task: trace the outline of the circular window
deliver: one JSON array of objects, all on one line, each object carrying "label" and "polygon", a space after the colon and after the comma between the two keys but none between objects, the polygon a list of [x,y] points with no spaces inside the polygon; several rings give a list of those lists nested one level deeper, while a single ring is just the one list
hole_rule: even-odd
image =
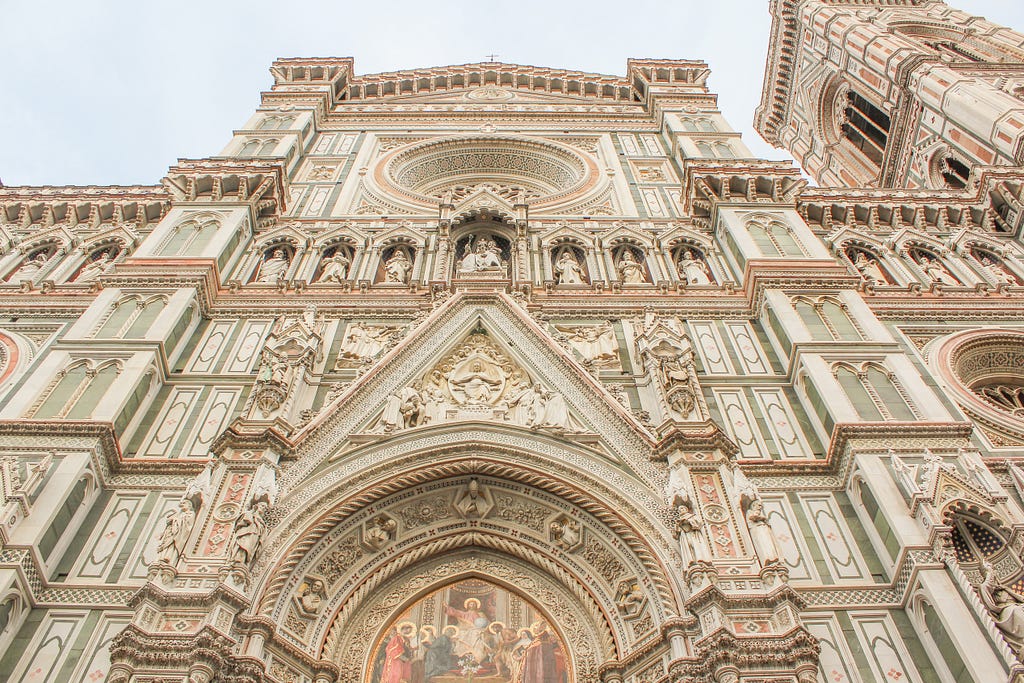
[{"label": "circular window", "polygon": [[953,396],[969,414],[981,422],[990,439],[1004,445],[1012,443],[1024,443],[1024,332],[976,330],[955,335],[942,344],[938,351],[939,369],[948,379]]},{"label": "circular window", "polygon": [[428,140],[408,148],[397,150],[384,160],[375,173],[375,180],[411,198],[431,204],[450,196],[454,202],[484,188],[494,193],[512,200],[520,198],[533,204],[550,204],[584,191],[595,183],[596,167],[593,162],[569,148],[546,141],[494,135]]}]

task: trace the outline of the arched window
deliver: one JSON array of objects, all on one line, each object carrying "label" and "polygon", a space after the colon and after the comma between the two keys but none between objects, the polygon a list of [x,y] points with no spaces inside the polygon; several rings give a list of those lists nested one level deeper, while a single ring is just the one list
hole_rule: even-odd
[{"label": "arched window", "polygon": [[186,257],[199,256],[219,226],[219,222],[209,217],[203,220],[187,220],[176,226],[158,251],[159,255],[170,256],[182,256]]},{"label": "arched window", "polygon": [[256,156],[267,156],[271,154],[277,146],[280,140],[272,139],[264,142]]},{"label": "arched window", "polygon": [[723,158],[735,158],[735,154],[730,144],[723,142],[717,142],[714,147],[716,156]]},{"label": "arched window", "polygon": [[160,295],[144,301],[138,296],[132,295],[119,300],[95,334],[96,338],[143,338],[149,329],[166,307],[167,303],[166,299]]},{"label": "arched window", "polygon": [[843,135],[873,163],[880,168],[884,156],[891,124],[890,116],[853,90],[846,92],[846,105],[844,111],[844,120],[841,127]]},{"label": "arched window", "polygon": [[770,257],[804,257],[806,254],[787,226],[779,222],[773,221],[767,224],[755,220],[747,223],[747,228],[763,255]]},{"label": "arched window", "polygon": [[893,373],[884,367],[876,363],[869,362],[856,369],[845,363],[840,363],[833,366],[833,373],[860,417],[868,421],[892,420],[905,421],[913,421],[919,417],[913,409]]},{"label": "arched window", "polygon": [[951,189],[962,189],[967,186],[970,174],[970,170],[965,164],[955,157],[947,156],[942,158],[939,164],[938,172],[946,188]]},{"label": "arched window", "polygon": [[253,139],[246,142],[238,152],[238,156],[243,157],[247,157],[254,156],[262,143],[259,139]]},{"label": "arched window", "polygon": [[715,158],[715,153],[711,146],[708,143],[700,141],[702,142],[696,142],[697,147],[702,156],[710,158]]},{"label": "arched window", "polygon": [[90,361],[79,361],[60,373],[44,394],[43,400],[33,409],[28,412],[26,417],[38,419],[62,418],[73,419],[87,419],[98,405],[106,392],[115,380],[121,369],[117,362],[109,362],[96,370]]},{"label": "arched window", "polygon": [[855,323],[849,315],[845,304],[830,297],[821,297],[816,300],[801,297],[795,300],[794,305],[803,321],[815,340],[831,340],[860,341],[863,337]]}]

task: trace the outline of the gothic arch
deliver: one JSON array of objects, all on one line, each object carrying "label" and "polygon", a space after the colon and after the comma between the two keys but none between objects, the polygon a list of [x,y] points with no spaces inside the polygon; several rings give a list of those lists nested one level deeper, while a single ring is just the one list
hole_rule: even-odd
[{"label": "gothic arch", "polygon": [[[591,680],[584,673],[607,659],[619,659],[641,648],[657,645],[660,637],[650,625],[680,612],[683,592],[678,580],[680,561],[667,528],[667,509],[589,475],[587,466],[572,466],[573,454],[565,452],[560,458],[529,451],[523,442],[538,435],[523,433],[517,443],[501,446],[469,435],[464,441],[437,448],[429,437],[439,429],[425,428],[412,441],[401,444],[403,458],[381,460],[382,444],[370,445],[355,455],[370,467],[353,469],[351,455],[318,473],[315,481],[296,486],[278,502],[279,519],[264,547],[282,549],[257,560],[256,612],[287,624],[296,593],[306,576],[330,574],[329,586],[344,585],[309,628],[308,654],[362,667],[364,661],[352,659],[353,642],[376,641],[380,633],[368,632],[351,642],[352,626],[410,573],[433,575],[425,568],[445,564],[450,572],[392,600],[386,619],[378,613],[374,626],[392,620],[410,600],[457,576],[482,572],[482,565],[452,564],[453,553],[462,552],[491,568],[489,579],[515,589],[514,582],[498,570],[512,568],[561,597],[561,616],[553,621],[565,630],[585,632],[595,657],[573,664],[580,680]],[[480,519],[460,518],[455,506],[469,479],[476,478],[495,506]],[[637,576],[645,605],[639,614],[624,614],[615,606],[617,585],[627,576]],[[402,524],[385,548],[372,547],[364,534],[368,524],[382,514]],[[569,519],[578,525],[579,544],[560,544],[552,535],[550,524]],[[444,517],[426,524],[409,509],[439,510],[431,495],[448,501]],[[332,553],[341,553],[341,563],[359,572],[359,583],[333,575]],[[286,548],[283,539],[302,539]],[[516,427],[502,431],[527,432]]]}]

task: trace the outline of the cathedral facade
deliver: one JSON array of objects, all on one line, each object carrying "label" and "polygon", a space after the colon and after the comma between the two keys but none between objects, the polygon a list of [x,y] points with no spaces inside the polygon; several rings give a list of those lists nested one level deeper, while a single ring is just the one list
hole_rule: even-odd
[{"label": "cathedral facade", "polygon": [[359,75],[351,58],[278,59],[258,109],[217,156],[180,160],[157,186],[0,188],[0,680],[99,683],[787,683],[1024,681],[1024,36],[932,0],[772,0],[773,32],[757,127],[770,142],[787,148],[818,182],[813,187],[793,164],[756,159],[719,112],[703,61],[632,59],[622,77],[494,62]]}]

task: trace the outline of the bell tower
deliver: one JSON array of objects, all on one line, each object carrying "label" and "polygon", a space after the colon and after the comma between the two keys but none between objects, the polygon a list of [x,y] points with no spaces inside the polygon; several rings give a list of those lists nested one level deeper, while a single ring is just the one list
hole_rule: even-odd
[{"label": "bell tower", "polygon": [[1024,35],[951,7],[939,0],[872,0],[857,2],[830,0],[772,0],[773,29],[762,100],[755,117],[756,128],[771,144],[788,149],[821,185],[893,188],[959,189],[968,186],[973,167],[1024,164]]}]

